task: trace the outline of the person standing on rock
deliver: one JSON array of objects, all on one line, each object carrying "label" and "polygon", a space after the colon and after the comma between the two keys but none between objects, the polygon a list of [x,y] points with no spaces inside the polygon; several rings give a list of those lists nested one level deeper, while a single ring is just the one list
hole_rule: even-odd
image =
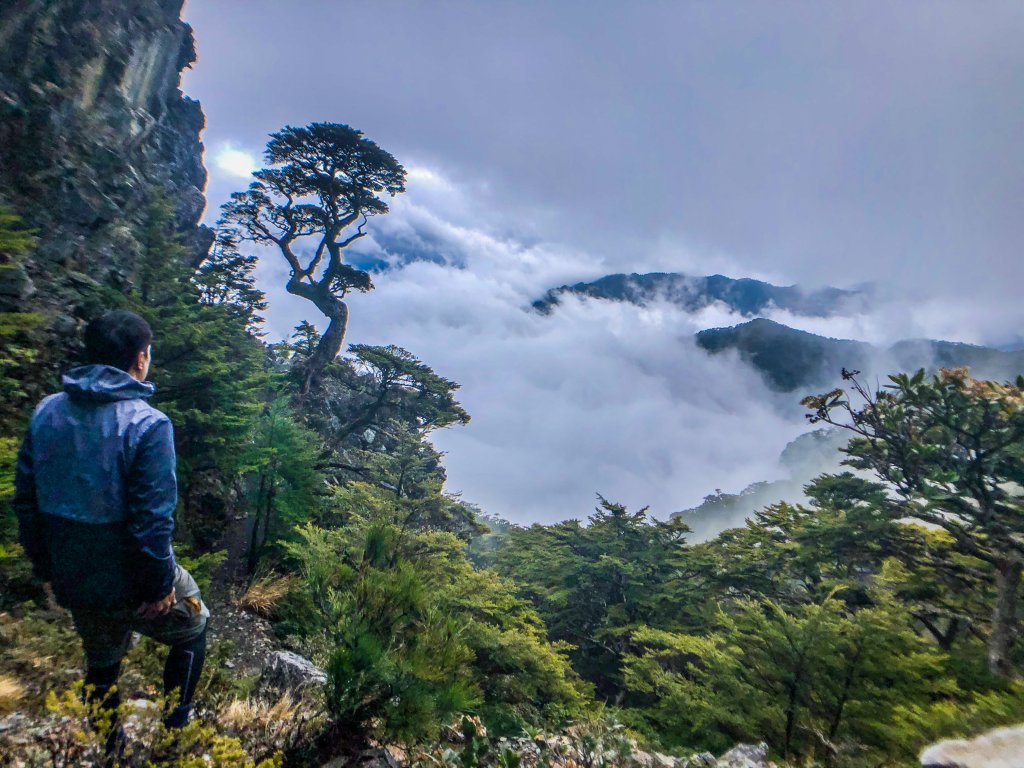
[{"label": "person standing on rock", "polygon": [[165,691],[177,703],[164,720],[169,728],[183,727],[190,718],[192,697],[204,664],[208,613],[192,575],[176,563],[171,542],[177,497],[173,432],[169,418],[147,402],[156,388],[145,380],[150,367],[152,331],[144,319],[129,311],[111,311],[88,324],[85,333],[86,364],[63,375],[64,392],[45,397],[35,410],[17,458],[14,503],[21,542],[39,580],[51,583],[56,601],[70,611],[85,650],[87,671],[85,681],[89,699],[115,711],[120,699],[115,686],[134,631],[170,646],[164,672]]}]

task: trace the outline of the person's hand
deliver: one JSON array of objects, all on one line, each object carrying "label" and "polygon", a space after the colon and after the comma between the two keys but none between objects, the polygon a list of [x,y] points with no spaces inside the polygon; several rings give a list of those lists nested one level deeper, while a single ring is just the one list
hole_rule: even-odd
[{"label": "person's hand", "polygon": [[171,592],[164,598],[158,601],[150,603],[145,603],[139,608],[137,612],[140,617],[146,619],[150,619],[158,617],[167,613],[171,608],[175,602],[176,596],[173,586]]}]

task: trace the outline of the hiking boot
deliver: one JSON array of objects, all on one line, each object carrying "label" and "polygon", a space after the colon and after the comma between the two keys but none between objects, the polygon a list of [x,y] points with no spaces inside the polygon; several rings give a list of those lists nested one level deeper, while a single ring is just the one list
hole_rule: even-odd
[{"label": "hiking boot", "polygon": [[167,729],[179,729],[184,727],[189,723],[192,718],[193,707],[190,705],[180,705],[176,707],[164,718],[163,723]]},{"label": "hiking boot", "polygon": [[116,768],[125,765],[125,758],[127,738],[124,728],[120,724],[116,724],[110,731],[107,736],[105,744],[103,768]]}]

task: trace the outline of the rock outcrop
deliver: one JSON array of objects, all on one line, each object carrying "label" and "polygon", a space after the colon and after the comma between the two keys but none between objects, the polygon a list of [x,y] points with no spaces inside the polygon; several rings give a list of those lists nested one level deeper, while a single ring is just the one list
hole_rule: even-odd
[{"label": "rock outcrop", "polygon": [[263,694],[273,697],[289,694],[298,697],[321,689],[327,679],[326,673],[304,657],[289,651],[275,651],[267,659],[258,684],[258,690]]},{"label": "rock outcrop", "polygon": [[112,0],[15,0],[0,9],[0,191],[3,201],[38,231],[40,241],[30,273],[63,268],[85,273],[102,283],[118,272],[129,274],[146,208],[158,193],[171,205],[176,228],[190,245],[190,258],[199,259],[208,249],[210,236],[197,226],[205,206],[206,175],[199,136],[205,122],[199,103],[181,94],[179,73],[196,59],[191,28],[179,19],[184,0],[144,0],[128,3]]},{"label": "rock outcrop", "polygon": [[925,749],[921,755],[921,763],[924,768],[1020,768],[1024,763],[1024,726],[997,729],[970,740],[951,740],[940,742]]},{"label": "rock outcrop", "polygon": [[717,768],[768,768],[769,764],[767,760],[768,747],[764,742],[756,745],[745,744],[736,746],[718,758],[716,764]]}]

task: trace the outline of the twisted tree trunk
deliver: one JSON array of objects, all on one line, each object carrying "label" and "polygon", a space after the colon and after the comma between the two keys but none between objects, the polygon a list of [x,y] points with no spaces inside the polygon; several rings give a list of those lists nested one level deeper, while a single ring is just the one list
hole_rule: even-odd
[{"label": "twisted tree trunk", "polygon": [[332,362],[341,351],[347,330],[348,314],[347,304],[340,298],[332,293],[329,288],[321,283],[307,283],[293,277],[286,286],[287,292],[310,300],[330,321],[315,350],[302,364],[300,395],[307,394],[313,381],[318,378],[328,364]]}]

